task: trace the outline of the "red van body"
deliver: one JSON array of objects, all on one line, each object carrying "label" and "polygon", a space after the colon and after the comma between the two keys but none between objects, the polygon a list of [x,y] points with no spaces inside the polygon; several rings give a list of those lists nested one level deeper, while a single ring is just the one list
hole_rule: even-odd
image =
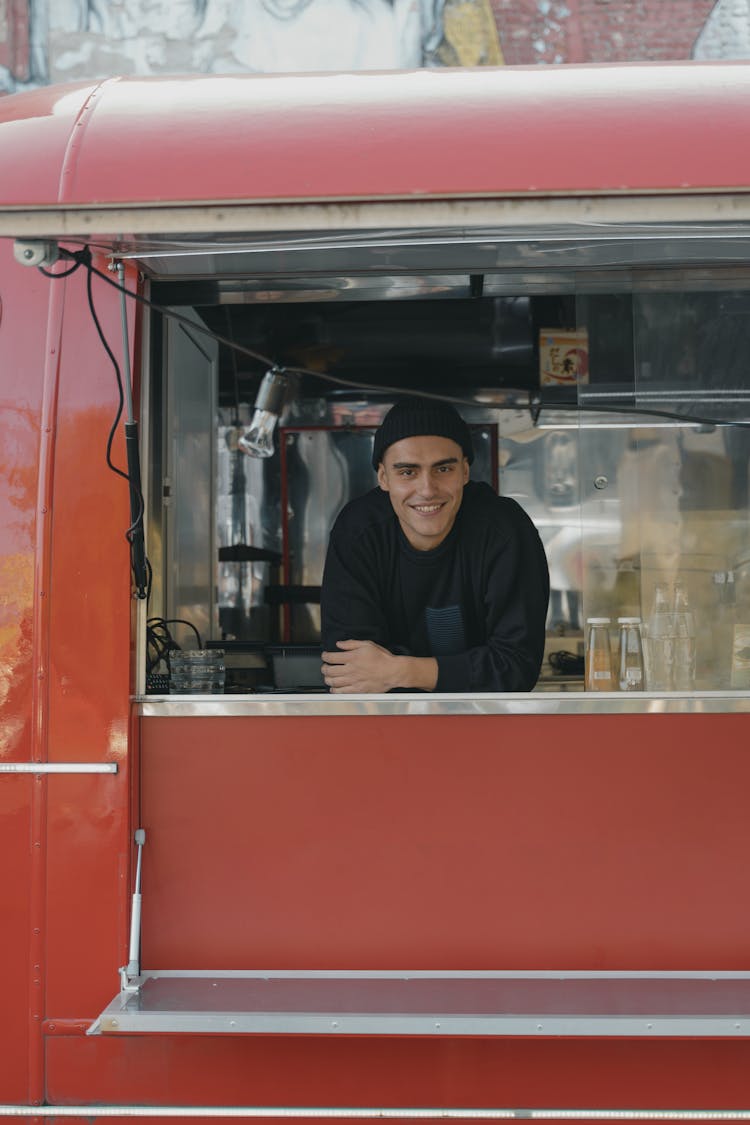
[{"label": "red van body", "polygon": [[[0,833],[4,981],[0,1046],[0,1115],[55,1116],[282,1116],[503,1117],[594,1119],[664,1110],[684,1119],[731,1110],[750,1116],[750,965],[748,704],[746,697],[650,701],[622,709],[600,699],[480,702],[436,711],[407,698],[381,702],[269,698],[260,703],[150,704],[139,684],[139,601],[133,597],[125,530],[130,522],[127,484],[106,467],[104,450],[118,399],[112,367],[92,320],[83,268],[55,281],[69,262],[44,258],[47,247],[89,248],[101,273],[122,262],[126,288],[148,294],[150,259],[217,253],[212,278],[222,278],[221,253],[295,238],[318,239],[322,273],[330,240],[459,230],[480,240],[490,230],[550,228],[575,239],[598,224],[747,224],[750,219],[750,65],[693,64],[563,67],[381,74],[120,79],[14,95],[0,100],[0,700]],[[158,994],[153,1022],[119,1027],[111,997],[127,1000],[130,925],[139,827],[145,829],[140,960]],[[95,306],[103,334],[124,369],[121,294],[93,275]],[[144,374],[146,308],[128,300],[127,330],[137,414]],[[38,255],[45,271],[24,267],[24,249]],[[122,465],[125,450],[118,430],[112,456]],[[236,999],[210,1000],[232,986]]]}]

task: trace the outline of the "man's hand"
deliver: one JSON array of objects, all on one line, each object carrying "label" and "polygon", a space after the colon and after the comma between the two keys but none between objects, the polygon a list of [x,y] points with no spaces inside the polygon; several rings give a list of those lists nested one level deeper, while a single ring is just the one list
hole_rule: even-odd
[{"label": "man's hand", "polygon": [[397,685],[395,681],[396,671],[394,664],[399,659],[386,649],[371,641],[346,640],[337,642],[338,652],[323,652],[322,674],[325,682],[333,693],[367,693],[386,692]]},{"label": "man's hand", "polygon": [[395,655],[383,647],[371,641],[346,640],[337,642],[337,651],[323,653],[322,673],[325,682],[332,693],[376,693],[387,692],[397,687],[433,690],[437,681],[437,662],[433,657],[421,658]]}]

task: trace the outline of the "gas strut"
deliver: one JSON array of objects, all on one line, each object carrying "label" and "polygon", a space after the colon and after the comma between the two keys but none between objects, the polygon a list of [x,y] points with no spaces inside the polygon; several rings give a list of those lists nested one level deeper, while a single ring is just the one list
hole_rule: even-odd
[{"label": "gas strut", "polygon": [[129,950],[129,959],[126,971],[126,977],[131,981],[140,975],[140,962],[141,891],[142,850],[145,843],[146,834],[144,829],[140,828],[135,831],[134,837],[137,848],[137,861],[135,883],[132,904]]},{"label": "gas strut", "polygon": [[120,284],[120,300],[123,340],[125,408],[126,415],[124,425],[130,499],[131,524],[128,536],[131,548],[131,559],[136,595],[140,599],[146,599],[148,585],[143,523],[143,501],[139,453],[138,426],[134,416],[126,306],[124,286],[124,265],[118,262],[118,276]]}]

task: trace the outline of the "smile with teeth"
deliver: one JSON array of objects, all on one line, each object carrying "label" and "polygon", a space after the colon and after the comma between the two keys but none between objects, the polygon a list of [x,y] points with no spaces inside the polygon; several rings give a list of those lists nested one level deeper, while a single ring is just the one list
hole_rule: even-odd
[{"label": "smile with teeth", "polygon": [[420,514],[427,515],[432,514],[438,511],[443,507],[443,503],[435,503],[437,504],[414,505],[412,506],[413,510]]}]

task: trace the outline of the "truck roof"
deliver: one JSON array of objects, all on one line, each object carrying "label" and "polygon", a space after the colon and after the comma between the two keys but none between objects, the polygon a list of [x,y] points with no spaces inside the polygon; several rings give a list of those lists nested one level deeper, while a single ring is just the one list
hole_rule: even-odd
[{"label": "truck roof", "polygon": [[480,68],[463,70],[296,75],[211,75],[152,78],[118,78],[61,87],[46,87],[0,99],[0,209],[172,204],[445,199],[638,193],[744,191],[750,183],[750,149],[743,143],[750,121],[750,65],[742,62],[683,62],[667,64]]}]

